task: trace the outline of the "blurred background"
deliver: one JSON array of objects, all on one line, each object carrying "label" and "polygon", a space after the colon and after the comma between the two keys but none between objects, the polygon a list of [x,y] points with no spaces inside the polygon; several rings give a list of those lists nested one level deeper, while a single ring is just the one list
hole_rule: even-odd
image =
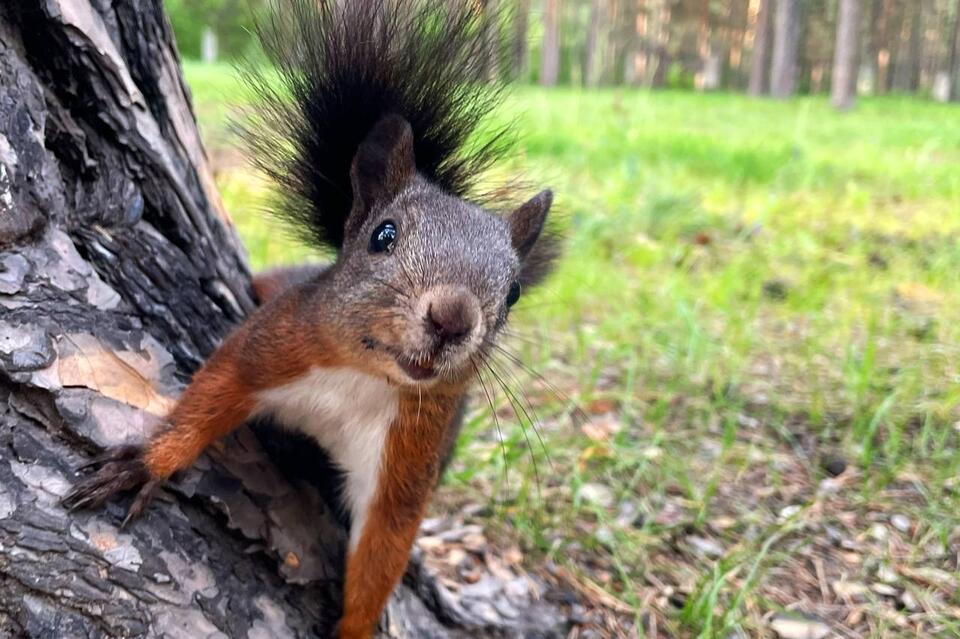
[{"label": "blurred background", "polygon": [[[567,258],[546,286],[521,301],[505,351],[478,387],[457,458],[434,506],[438,515],[460,512],[516,569],[535,571],[574,588],[583,599],[584,636],[715,637],[960,637],[960,321],[960,108],[960,0],[497,0],[477,9],[507,8],[502,33],[521,34],[521,44],[491,56],[490,74],[513,83],[500,116],[517,124],[519,153],[498,170],[555,188]],[[254,268],[315,258],[261,214],[271,188],[250,169],[227,126],[228,115],[252,108],[230,62],[260,58],[250,34],[253,13],[272,10],[265,0],[167,0],[195,107],[225,202],[246,242]],[[487,561],[475,538],[421,546],[455,580],[469,580],[477,563]]]}]

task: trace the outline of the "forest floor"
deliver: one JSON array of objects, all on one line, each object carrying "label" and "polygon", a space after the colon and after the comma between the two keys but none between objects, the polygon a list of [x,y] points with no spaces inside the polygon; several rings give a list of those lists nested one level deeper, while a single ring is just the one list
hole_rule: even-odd
[{"label": "forest floor", "polygon": [[[960,221],[960,110],[901,97],[864,100],[852,114],[836,115],[822,97],[773,102],[726,94],[520,89],[505,106],[521,134],[520,152],[502,174],[521,168],[532,184],[554,187],[567,257],[549,283],[523,300],[513,318],[515,334],[493,368],[511,394],[490,377],[476,394],[459,452],[433,509],[438,518],[453,513],[470,525],[470,544],[421,542],[427,556],[463,580],[486,555],[475,552],[478,536],[497,549],[499,560],[579,592],[583,624],[575,636],[719,637],[960,637]],[[254,268],[310,257],[259,213],[270,190],[248,170],[225,125],[228,104],[245,102],[227,67],[186,64],[195,106],[226,204],[247,244]],[[512,411],[511,392],[523,407]]]}]

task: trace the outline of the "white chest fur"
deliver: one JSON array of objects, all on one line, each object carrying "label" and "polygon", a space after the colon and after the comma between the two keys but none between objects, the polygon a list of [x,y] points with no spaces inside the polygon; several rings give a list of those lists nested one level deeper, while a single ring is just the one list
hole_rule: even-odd
[{"label": "white chest fur", "polygon": [[314,438],[344,471],[346,476],[344,497],[352,518],[350,545],[352,550],[358,543],[368,509],[377,487],[382,455],[387,433],[397,415],[399,399],[397,389],[382,380],[348,368],[314,368],[307,374],[288,384],[262,392],[258,396],[258,412],[274,414],[286,427],[295,428]]}]

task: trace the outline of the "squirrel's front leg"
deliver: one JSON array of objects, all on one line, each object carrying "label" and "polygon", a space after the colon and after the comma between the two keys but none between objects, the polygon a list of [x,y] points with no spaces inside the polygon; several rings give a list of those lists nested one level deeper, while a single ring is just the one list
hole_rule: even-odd
[{"label": "squirrel's front leg", "polygon": [[189,467],[210,444],[233,430],[249,417],[255,406],[255,398],[251,389],[242,380],[238,355],[239,343],[243,338],[242,334],[232,336],[198,372],[168,417],[170,427],[157,434],[143,446],[124,446],[110,450],[86,466],[96,468],[95,472],[73,488],[62,501],[70,509],[99,506],[115,494],[140,487],[139,493],[130,507],[125,523],[142,512],[157,488],[175,472]]},{"label": "squirrel's front leg", "polygon": [[406,568],[412,546],[437,479],[445,431],[456,411],[458,396],[421,393],[407,390],[401,392],[397,417],[387,433],[378,474],[376,490],[365,512],[354,513],[344,589],[343,614],[339,628],[339,639],[366,639],[372,635],[387,599]]}]

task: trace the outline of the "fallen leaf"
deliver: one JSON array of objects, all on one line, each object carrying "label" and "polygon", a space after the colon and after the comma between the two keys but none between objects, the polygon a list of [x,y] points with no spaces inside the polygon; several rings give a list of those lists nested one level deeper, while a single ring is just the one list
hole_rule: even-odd
[{"label": "fallen leaf", "polygon": [[912,282],[898,284],[895,288],[894,295],[897,302],[902,306],[915,310],[930,310],[931,307],[935,307],[940,305],[944,299],[944,294],[923,284]]},{"label": "fallen leaf", "polygon": [[590,439],[594,441],[604,442],[620,431],[621,427],[620,423],[611,414],[606,416],[593,419],[583,424],[581,428],[582,432]]},{"label": "fallen leaf", "polygon": [[601,415],[614,412],[618,409],[618,402],[615,400],[607,398],[598,398],[591,401],[586,408],[587,412],[593,415]]}]

